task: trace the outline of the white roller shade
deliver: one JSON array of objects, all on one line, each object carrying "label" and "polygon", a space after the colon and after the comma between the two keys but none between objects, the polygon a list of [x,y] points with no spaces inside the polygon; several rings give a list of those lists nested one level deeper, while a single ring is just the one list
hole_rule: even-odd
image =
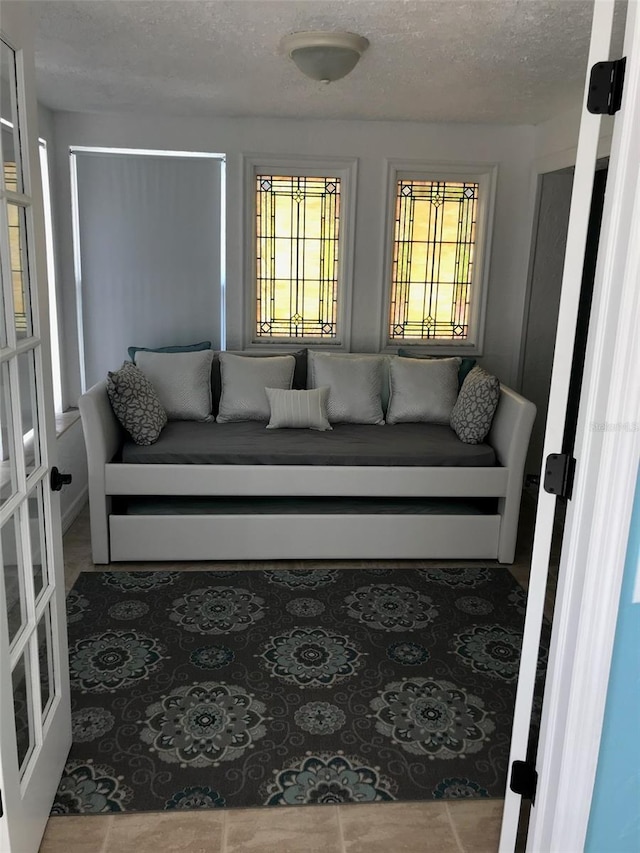
[{"label": "white roller shade", "polygon": [[74,153],[76,169],[77,201],[76,255],[81,307],[81,340],[84,351],[84,379],[87,389],[126,359],[128,345],[150,347],[191,343],[207,339],[218,349],[220,344],[221,159],[109,153],[78,151]]}]

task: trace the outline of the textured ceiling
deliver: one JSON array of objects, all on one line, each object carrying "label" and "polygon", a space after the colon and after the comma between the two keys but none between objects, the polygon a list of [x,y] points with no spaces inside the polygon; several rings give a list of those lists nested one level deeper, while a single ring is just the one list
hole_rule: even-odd
[{"label": "textured ceiling", "polygon": [[[587,0],[310,0],[30,0],[37,24],[36,55],[40,101],[52,109],[78,111],[127,111],[184,116],[254,116],[345,119],[447,121],[535,124],[581,103],[593,7]],[[353,73],[329,86],[306,79],[278,48],[283,34],[309,29],[344,29],[366,36],[371,44]]]}]

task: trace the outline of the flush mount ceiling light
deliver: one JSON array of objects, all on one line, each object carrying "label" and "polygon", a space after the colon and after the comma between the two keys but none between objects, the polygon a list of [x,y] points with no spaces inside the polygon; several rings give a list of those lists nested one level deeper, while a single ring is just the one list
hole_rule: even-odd
[{"label": "flush mount ceiling light", "polygon": [[328,83],[341,79],[354,69],[361,55],[369,45],[369,40],[356,34],[345,32],[311,31],[289,34],[282,39],[281,46],[304,74],[315,80]]}]

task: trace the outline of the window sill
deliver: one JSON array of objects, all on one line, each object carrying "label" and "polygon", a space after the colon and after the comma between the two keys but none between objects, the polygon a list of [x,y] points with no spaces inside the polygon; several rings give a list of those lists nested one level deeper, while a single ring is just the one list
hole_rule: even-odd
[{"label": "window sill", "polygon": [[80,419],[79,409],[71,408],[61,413],[56,413],[55,417],[56,437],[58,438],[74,424]]},{"label": "window sill", "polygon": [[346,350],[345,343],[336,340],[300,338],[297,342],[287,339],[282,341],[274,340],[251,341],[243,347],[243,351],[268,352],[276,351],[285,352],[293,352],[303,349],[315,349],[330,348],[336,350]]},{"label": "window sill", "polygon": [[[10,459],[0,460],[0,502],[7,499],[10,495],[13,488]],[[55,417],[56,437],[58,438],[75,423],[80,419],[80,414],[78,409],[70,409],[62,413],[57,413]],[[33,437],[31,434],[24,442],[25,463],[28,472],[34,465],[34,458]]]},{"label": "window sill", "polygon": [[470,357],[478,358],[482,356],[482,349],[476,345],[472,344],[453,344],[449,343],[435,344],[420,344],[400,342],[389,343],[382,348],[381,352],[388,354],[397,354],[399,349],[410,351],[418,356],[429,357],[449,356]]}]

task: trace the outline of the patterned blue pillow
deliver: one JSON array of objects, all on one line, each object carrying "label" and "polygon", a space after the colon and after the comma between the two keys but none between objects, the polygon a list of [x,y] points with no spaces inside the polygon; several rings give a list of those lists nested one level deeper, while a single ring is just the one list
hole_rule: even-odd
[{"label": "patterned blue pillow", "polygon": [[107,393],[115,415],[137,445],[149,445],[157,441],[163,428],[167,422],[167,415],[152,384],[143,372],[130,362],[124,362],[120,370],[108,373],[106,383]]},{"label": "patterned blue pillow", "polygon": [[478,444],[484,441],[490,430],[492,422],[500,397],[500,381],[479,366],[475,366],[469,373],[464,381],[456,402],[451,413],[450,424],[461,441],[470,444]]}]

